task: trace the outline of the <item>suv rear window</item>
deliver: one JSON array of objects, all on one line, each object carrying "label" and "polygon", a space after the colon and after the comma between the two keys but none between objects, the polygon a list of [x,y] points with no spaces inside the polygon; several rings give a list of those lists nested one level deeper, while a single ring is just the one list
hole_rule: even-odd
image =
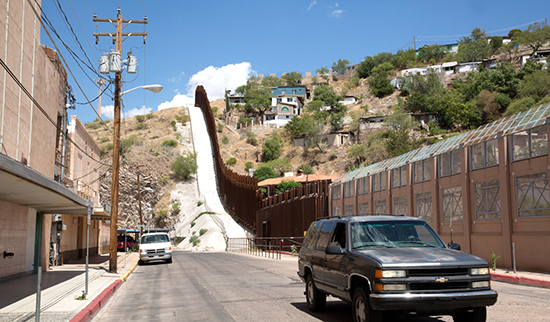
[{"label": "suv rear window", "polygon": [[445,248],[445,244],[441,240],[427,223],[421,222],[379,221],[375,222],[355,222],[351,223],[351,231],[352,247],[357,249],[371,247],[438,247]]}]

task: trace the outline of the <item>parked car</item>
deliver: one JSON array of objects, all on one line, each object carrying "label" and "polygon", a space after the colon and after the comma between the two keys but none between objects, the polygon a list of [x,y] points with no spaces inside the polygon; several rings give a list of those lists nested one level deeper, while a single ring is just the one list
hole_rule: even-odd
[{"label": "parked car", "polygon": [[126,235],[118,235],[117,238],[117,247],[118,251],[138,250],[138,244],[133,237]]},{"label": "parked car", "polygon": [[172,246],[169,237],[167,233],[148,233],[143,235],[140,239],[139,247],[139,251],[140,257],[139,264],[146,262],[157,260],[164,260],[168,263],[172,263]]},{"label": "parked car", "polygon": [[312,311],[324,310],[327,293],[352,304],[354,321],[382,321],[386,316],[411,314],[422,315],[452,315],[455,322],[472,321],[486,321],[486,307],[495,304],[497,300],[497,292],[491,289],[489,267],[485,260],[470,254],[461,252],[458,244],[445,244],[428,223],[420,218],[387,215],[383,216],[336,216],[316,220],[309,227],[299,254],[298,275],[306,284],[306,297],[308,308]]}]

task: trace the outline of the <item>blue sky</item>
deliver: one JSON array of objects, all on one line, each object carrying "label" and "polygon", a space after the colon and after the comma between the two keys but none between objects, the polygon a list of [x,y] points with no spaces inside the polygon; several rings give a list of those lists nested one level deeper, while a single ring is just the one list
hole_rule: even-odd
[{"label": "blue sky", "polygon": [[[142,37],[130,37],[123,42],[123,58],[130,49],[138,59],[139,74],[123,73],[123,91],[146,84],[162,84],[165,90],[158,94],[139,89],[123,96],[125,116],[131,116],[170,107],[193,103],[194,87],[204,85],[210,100],[222,97],[224,88],[233,89],[245,83],[249,75],[291,72],[313,72],[322,66],[330,66],[339,59],[346,59],[355,64],[379,52],[393,52],[413,46],[413,35],[418,39],[416,45],[453,43],[476,27],[483,28],[489,35],[506,35],[511,28],[526,29],[531,22],[543,22],[550,11],[550,1],[531,0],[527,4],[512,0],[494,1],[366,1],[282,0],[274,1],[254,0],[180,1],[152,0],[42,0],[43,11],[66,44],[85,61],[85,56],[74,39],[58,7],[60,5],[88,57],[97,69],[99,56],[115,47],[110,39],[101,36],[97,46],[92,32],[115,32],[115,27],[108,23],[93,23],[92,18],[94,13],[100,18],[115,18],[119,6],[124,19],[142,20],[145,14],[149,22],[144,29],[149,33],[144,47]],[[98,88],[80,69],[56,37],[55,41],[89,99],[97,98]],[[78,105],[71,113],[87,123],[97,117],[89,105]],[[113,102],[111,97],[103,95],[102,119],[111,119]],[[86,102],[85,98],[73,79],[68,77],[78,102]],[[144,32],[143,24],[129,24],[123,32]],[[47,34],[42,30],[40,42],[53,48]],[[95,80],[99,77],[88,70],[89,77]],[[97,101],[92,104],[97,108]]]}]

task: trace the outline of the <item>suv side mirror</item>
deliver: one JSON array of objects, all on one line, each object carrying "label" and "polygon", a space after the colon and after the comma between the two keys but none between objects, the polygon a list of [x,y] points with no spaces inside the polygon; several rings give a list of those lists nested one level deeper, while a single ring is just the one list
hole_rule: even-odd
[{"label": "suv side mirror", "polygon": [[450,249],[457,250],[459,250],[460,252],[461,248],[460,244],[456,243],[450,242],[448,245]]},{"label": "suv side mirror", "polygon": [[346,253],[345,249],[342,249],[340,245],[330,245],[326,247],[325,253],[328,254],[332,254],[339,255],[344,254]]}]

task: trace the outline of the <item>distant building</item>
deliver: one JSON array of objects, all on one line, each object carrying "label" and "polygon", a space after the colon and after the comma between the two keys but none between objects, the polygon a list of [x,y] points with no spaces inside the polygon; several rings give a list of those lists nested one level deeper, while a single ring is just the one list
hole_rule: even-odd
[{"label": "distant building", "polygon": [[289,181],[291,180],[301,184],[318,181],[330,180],[330,182],[334,181],[338,177],[333,175],[315,174],[303,175],[305,174],[300,174],[296,176],[273,178],[264,180],[258,183],[258,187],[267,189],[266,197],[271,196],[276,194],[275,190],[276,190],[277,185],[284,181]]},{"label": "distant building", "polygon": [[285,125],[287,123],[295,116],[301,115],[303,108],[305,104],[306,94],[307,91],[305,86],[284,86],[280,87],[272,88],[271,108],[264,113],[263,120],[264,125],[280,127]]}]

